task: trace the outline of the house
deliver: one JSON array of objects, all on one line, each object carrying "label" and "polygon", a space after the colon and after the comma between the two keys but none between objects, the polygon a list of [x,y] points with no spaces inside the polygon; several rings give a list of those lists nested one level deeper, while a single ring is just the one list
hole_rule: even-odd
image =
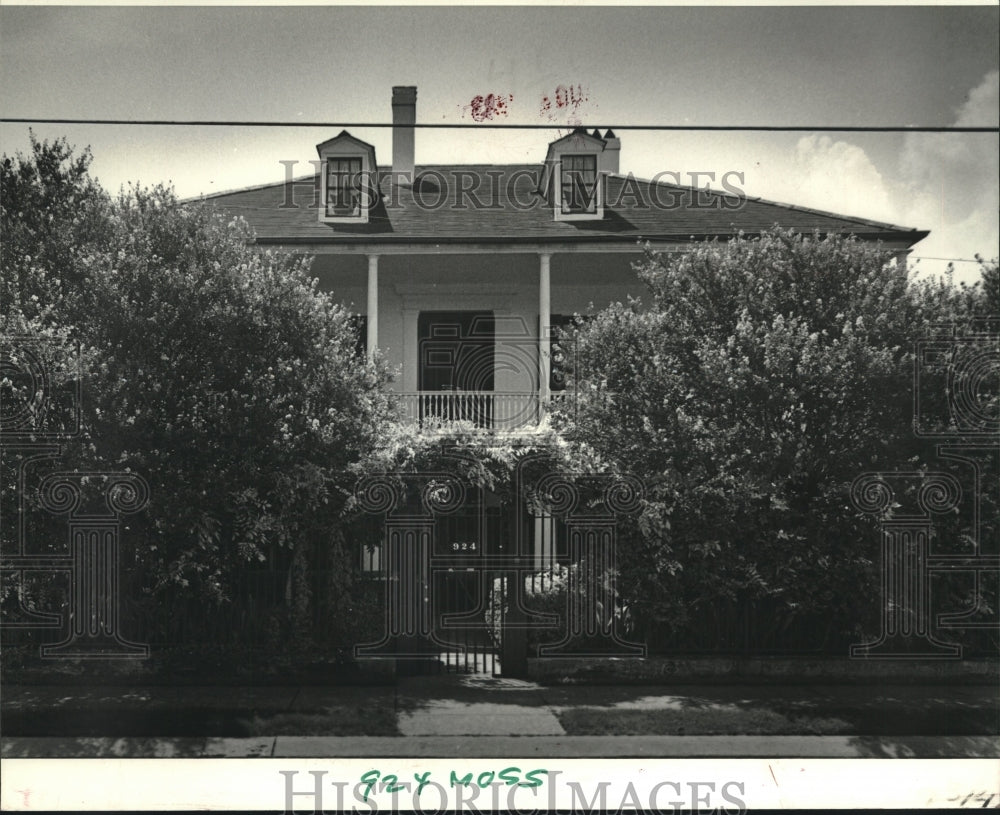
[{"label": "house", "polygon": [[619,170],[621,139],[611,131],[575,131],[552,141],[535,165],[416,165],[417,137],[435,131],[416,129],[416,87],[394,87],[392,91],[392,163],[380,163],[374,147],[343,131],[317,146],[316,172],[302,178],[290,176],[279,183],[210,196],[215,204],[251,223],[260,247],[314,255],[313,275],[356,313],[364,349],[373,354],[376,348],[399,374],[394,384],[410,419],[424,421],[429,417],[466,418],[486,427],[509,428],[535,421],[552,393],[562,388],[558,347],[553,355],[550,327],[640,291],[631,267],[646,240],[660,250],[680,250],[697,240],[725,239],[740,231],[755,233],[777,224],[804,232],[847,233],[882,244],[903,256],[926,232],[747,197],[733,187],[717,193],[679,185],[676,178],[640,180]]},{"label": "house", "polygon": [[[737,189],[714,192],[687,187],[668,175],[644,181],[620,170],[621,139],[613,132],[576,130],[553,140],[533,164],[416,164],[417,141],[435,131],[416,128],[416,87],[392,88],[392,161],[380,161],[374,147],[344,130],[318,145],[314,173],[296,178],[293,162],[286,162],[287,177],[278,183],[211,196],[212,203],[249,221],[262,248],[313,255],[312,274],[356,314],[360,348],[382,355],[398,373],[394,385],[409,420],[436,427],[442,419],[465,419],[494,430],[535,424],[552,396],[563,388],[561,350],[553,341],[552,328],[642,290],[631,266],[647,242],[664,251],[681,251],[695,242],[766,230],[777,224],[806,233],[852,234],[903,255],[928,233],[746,197]],[[504,670],[516,673],[505,622],[485,632],[486,610],[506,607],[494,581],[588,560],[613,573],[613,529],[597,518],[594,528],[541,512],[511,521],[485,490],[454,514],[382,516],[372,508],[374,528],[358,543],[362,570],[386,583],[386,630],[382,640],[356,649],[356,656],[406,658],[457,648],[492,660],[496,647],[503,651]],[[616,598],[613,576],[593,586],[587,596],[611,610]],[[593,626],[596,615],[572,606],[569,626]],[[602,628],[607,643],[627,655],[638,651]]]}]

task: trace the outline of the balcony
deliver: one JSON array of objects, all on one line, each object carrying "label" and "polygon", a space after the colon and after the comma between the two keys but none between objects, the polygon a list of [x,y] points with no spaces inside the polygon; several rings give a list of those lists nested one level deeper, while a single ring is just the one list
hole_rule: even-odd
[{"label": "balcony", "polygon": [[495,430],[511,430],[536,425],[540,417],[540,395],[536,392],[509,393],[489,391],[419,391],[398,394],[404,422],[418,424],[421,428],[432,429],[449,422],[460,421],[468,422],[479,428]]}]

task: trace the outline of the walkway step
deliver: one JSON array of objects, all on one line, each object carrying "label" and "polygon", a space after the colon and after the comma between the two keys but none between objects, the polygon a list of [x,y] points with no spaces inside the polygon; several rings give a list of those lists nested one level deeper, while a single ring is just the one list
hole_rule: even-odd
[{"label": "walkway step", "polygon": [[420,709],[410,712],[400,712],[397,717],[398,728],[404,736],[541,736],[565,735],[565,731],[554,714],[546,708],[494,703],[467,703],[454,700],[435,700],[424,703]]}]

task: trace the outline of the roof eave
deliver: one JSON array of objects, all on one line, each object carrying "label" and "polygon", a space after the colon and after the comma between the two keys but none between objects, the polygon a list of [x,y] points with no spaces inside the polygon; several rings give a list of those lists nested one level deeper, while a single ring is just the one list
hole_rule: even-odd
[{"label": "roof eave", "polygon": [[[632,245],[649,241],[660,243],[688,243],[732,238],[737,233],[731,232],[683,233],[655,233],[625,236],[611,235],[588,235],[582,236],[542,235],[499,236],[494,234],[477,236],[422,236],[366,234],[360,235],[339,235],[321,238],[301,236],[266,236],[257,238],[256,243],[269,246],[282,245],[304,246],[309,245],[369,245],[374,243],[397,244],[559,244],[599,244],[615,243]],[[852,235],[870,240],[904,242],[909,248],[931,234],[925,230],[900,231],[840,230],[818,230],[821,238],[831,234]]]}]

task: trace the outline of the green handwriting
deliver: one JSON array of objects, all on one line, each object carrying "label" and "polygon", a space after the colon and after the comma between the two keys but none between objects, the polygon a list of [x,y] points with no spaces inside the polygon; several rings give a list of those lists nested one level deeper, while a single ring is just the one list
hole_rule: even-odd
[{"label": "green handwriting", "polygon": [[[487,770],[476,775],[470,772],[462,776],[452,769],[449,776],[449,785],[452,789],[457,786],[475,786],[483,788],[496,784],[524,787],[540,787],[544,782],[544,777],[549,771],[545,769],[535,769],[522,773],[521,767],[511,766],[498,771]],[[378,786],[380,791],[392,794],[404,790],[408,790],[412,787],[409,781],[400,783],[398,774],[386,773],[373,768],[362,775],[360,781],[365,787],[362,800],[367,803],[370,793]],[[419,795],[430,781],[431,771],[420,773],[414,773],[414,779],[417,783],[415,794]]]}]

